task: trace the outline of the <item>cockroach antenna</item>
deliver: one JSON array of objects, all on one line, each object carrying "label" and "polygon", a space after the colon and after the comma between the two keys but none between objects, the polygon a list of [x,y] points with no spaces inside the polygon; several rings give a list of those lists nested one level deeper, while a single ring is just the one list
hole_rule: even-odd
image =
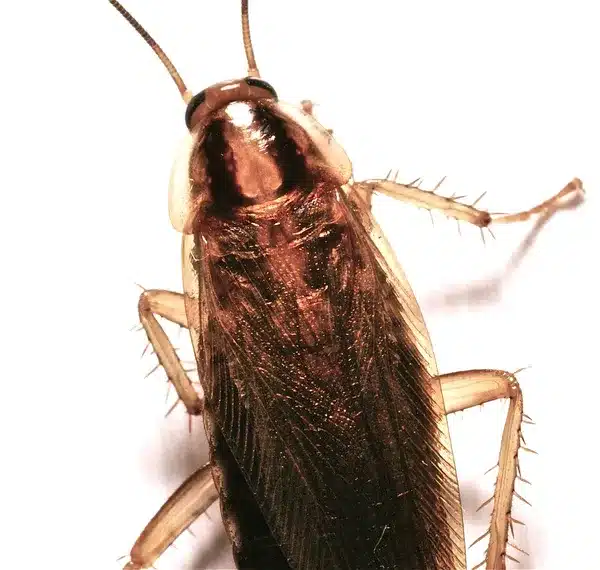
[{"label": "cockroach antenna", "polygon": [[[157,55],[173,79],[185,103],[188,104],[192,97],[192,93],[188,89],[176,68],[162,49],[152,37],[126,9],[116,0],[108,0],[127,21],[144,39]],[[250,54],[252,54],[252,50],[250,46]],[[247,25],[247,17],[246,19],[246,27]],[[249,40],[249,32],[248,34],[248,42]],[[254,59],[252,55],[252,60]],[[247,7],[246,14],[247,16]]]},{"label": "cockroach antenna", "polygon": [[248,9],[248,0],[242,0],[241,4],[242,28],[244,47],[248,64],[248,76],[260,77],[260,75],[256,62],[253,50],[250,32]]}]

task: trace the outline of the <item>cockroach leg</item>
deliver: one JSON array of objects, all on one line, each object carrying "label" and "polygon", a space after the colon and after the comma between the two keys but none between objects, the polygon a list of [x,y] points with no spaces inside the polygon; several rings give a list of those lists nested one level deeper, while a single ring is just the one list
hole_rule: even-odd
[{"label": "cockroach leg", "polygon": [[157,356],[169,379],[190,415],[201,415],[203,408],[203,401],[197,393],[175,350],[155,315],[159,315],[183,327],[188,328],[183,294],[162,290],[146,290],[139,296],[138,309],[140,321]]},{"label": "cockroach leg", "polygon": [[[375,190],[372,186],[365,183],[351,183],[343,187],[343,188],[356,212],[362,212],[366,208],[367,211],[371,212],[372,208],[372,197],[375,191]],[[361,223],[369,232],[377,224],[370,213],[366,218],[361,214]],[[382,233],[381,237],[384,237]]]},{"label": "cockroach leg", "polygon": [[443,211],[446,215],[459,221],[465,221],[481,228],[487,227],[492,223],[497,224],[524,221],[538,214],[546,214],[560,208],[564,200],[582,191],[583,187],[581,180],[575,178],[551,198],[528,210],[509,215],[501,214],[492,214],[484,210],[480,210],[471,205],[467,205],[457,201],[455,197],[445,197],[435,193],[436,188],[430,192],[409,184],[401,184],[391,180],[369,180],[354,184],[354,188],[358,191],[370,190],[379,193],[404,201],[425,209]]},{"label": "cockroach leg", "polygon": [[143,530],[130,552],[130,561],[125,565],[124,570],[139,570],[150,568],[161,554],[171,545],[178,536],[217,500],[218,494],[212,477],[210,464],[207,464],[194,473],[176,490]]},{"label": "cockroach leg", "polygon": [[368,208],[370,211],[372,208],[372,197],[374,192],[373,188],[369,187],[365,185],[353,185],[352,190],[353,198],[358,197]]},{"label": "cockroach leg", "polygon": [[505,570],[505,558],[510,557],[506,552],[508,541],[508,532],[512,522],[512,499],[515,493],[515,482],[519,474],[518,454],[521,438],[521,426],[523,415],[523,404],[522,393],[514,374],[497,370],[471,370],[437,376],[440,381],[447,415],[459,411],[501,398],[509,398],[510,402],[502,438],[498,467],[499,469],[493,498],[493,508],[489,532],[490,538],[485,563],[486,569]]}]

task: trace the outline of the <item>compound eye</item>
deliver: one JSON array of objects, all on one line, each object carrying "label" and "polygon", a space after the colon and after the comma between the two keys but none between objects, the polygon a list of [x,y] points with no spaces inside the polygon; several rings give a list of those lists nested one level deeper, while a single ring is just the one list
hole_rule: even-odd
[{"label": "compound eye", "polygon": [[265,90],[269,92],[273,95],[273,98],[277,99],[278,97],[276,92],[274,88],[267,82],[261,79],[254,77],[248,77],[244,80],[249,86],[254,87],[258,87]]},{"label": "compound eye", "polygon": [[186,109],[185,118],[186,126],[190,129],[191,119],[197,108],[206,100],[206,90],[203,90],[194,96],[189,102]]}]

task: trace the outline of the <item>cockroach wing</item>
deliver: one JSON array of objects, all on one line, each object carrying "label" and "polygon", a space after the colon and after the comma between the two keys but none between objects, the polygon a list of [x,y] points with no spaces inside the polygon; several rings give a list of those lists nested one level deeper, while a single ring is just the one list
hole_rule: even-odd
[{"label": "cockroach wing", "polygon": [[206,403],[204,419],[210,445],[214,479],[220,494],[224,520],[239,568],[317,570],[396,569],[400,568],[450,570],[465,567],[459,496],[441,396],[429,339],[414,297],[396,262],[390,267],[371,238],[378,232],[361,200],[350,199],[342,188],[320,183],[311,188],[296,188],[274,206],[254,207],[251,212],[212,222],[184,237],[183,256],[187,313]]},{"label": "cockroach wing", "polygon": [[[430,377],[430,392],[437,408],[441,410],[445,409],[441,386],[437,378],[438,370],[432,343],[421,311],[409,282],[392,248],[383,231],[373,216],[370,208],[359,193],[353,190],[351,185],[344,187],[353,211],[359,223],[369,234],[372,244],[377,248],[381,266],[386,274],[386,278],[393,284],[394,290],[403,309],[402,321],[406,326],[405,332],[409,341],[418,351]],[[449,507],[447,523],[456,539],[453,545],[458,568],[466,568],[466,556],[464,540],[464,529],[460,499],[458,491],[458,480],[454,463],[451,440],[446,415],[438,418],[439,442],[438,450],[442,460],[440,467],[444,473],[444,477],[453,482],[454,491],[448,494]]]}]

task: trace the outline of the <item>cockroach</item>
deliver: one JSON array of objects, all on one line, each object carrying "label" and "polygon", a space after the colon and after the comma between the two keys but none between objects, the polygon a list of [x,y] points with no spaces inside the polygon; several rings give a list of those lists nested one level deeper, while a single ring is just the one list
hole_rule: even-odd
[{"label": "cockroach", "polygon": [[[310,101],[294,107],[279,100],[274,88],[260,76],[251,44],[247,0],[241,2],[243,40],[248,66],[247,77],[215,84],[193,96],[164,52],[118,1],[108,0],[153,48],[173,78],[186,105],[185,122],[189,131],[173,167],[168,196],[171,225],[182,234],[183,294],[160,290],[144,290],[139,300],[139,318],[159,361],[190,415],[202,415],[210,449],[210,460],[183,483],[146,527],[132,549],[126,570],[148,569],[181,532],[218,499],[237,567],[273,570],[466,569],[465,541],[459,491],[446,415],[501,398],[510,400],[501,443],[490,528],[479,540],[490,536],[485,560],[477,566],[501,570],[520,550],[509,542],[509,529],[517,522],[511,512],[522,446],[523,398],[515,373],[486,369],[440,374],[419,306],[393,251],[370,212],[372,195],[380,193],[479,227],[523,221],[555,210],[565,199],[582,191],[582,182],[576,178],[539,206],[514,214],[494,214],[423,189],[391,179],[353,180],[350,160],[329,131],[314,120]],[[199,395],[156,317],[160,316],[189,329],[202,388]]]}]

